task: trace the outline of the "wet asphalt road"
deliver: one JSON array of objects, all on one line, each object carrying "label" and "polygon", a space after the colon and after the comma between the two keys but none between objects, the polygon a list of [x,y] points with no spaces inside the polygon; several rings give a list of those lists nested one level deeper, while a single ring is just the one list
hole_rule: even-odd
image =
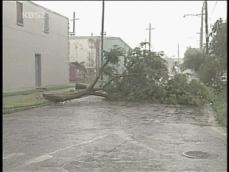
[{"label": "wet asphalt road", "polygon": [[[49,106],[8,114],[3,115],[3,172],[20,172],[24,171],[51,172],[116,172],[171,171],[192,171],[221,172],[226,171],[227,162],[226,139],[226,133],[222,128],[218,127],[214,120],[212,112],[208,108],[203,109],[179,106],[159,105],[117,102],[107,102],[97,97],[89,97],[62,104],[54,104]],[[183,153],[189,151],[202,151],[207,153],[206,157],[197,159],[183,156]]]}]

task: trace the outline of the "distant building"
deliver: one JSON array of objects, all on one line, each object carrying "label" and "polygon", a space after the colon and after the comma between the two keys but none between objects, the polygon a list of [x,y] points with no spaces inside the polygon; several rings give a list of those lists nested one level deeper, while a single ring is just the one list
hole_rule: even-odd
[{"label": "distant building", "polygon": [[79,81],[85,81],[87,73],[87,71],[85,67],[84,68],[83,64],[79,64],[78,62],[71,62],[69,68],[69,78],[70,82]]},{"label": "distant building", "polygon": [[177,69],[175,70],[180,71],[180,69],[178,69],[183,62],[183,58],[178,58],[180,59],[176,58],[172,58],[167,57],[162,59],[165,59],[167,61],[167,65],[168,69],[170,75],[172,75],[174,69]]},{"label": "distant building", "polygon": [[30,89],[55,85],[64,85],[69,83],[68,68],[69,70],[68,57],[68,18],[34,3],[30,1],[3,1],[3,90],[4,92]]},{"label": "distant building", "polygon": [[[69,57],[70,57],[69,61],[72,62],[84,63],[85,67],[87,70],[87,75],[88,75],[92,76],[96,74],[101,65],[101,59],[100,54],[101,56],[100,50],[101,46],[100,41],[100,36],[73,36],[69,38],[70,46]],[[104,50],[107,51],[111,50],[115,46],[117,46],[123,48],[126,52],[127,53],[131,48],[129,45],[124,42],[121,38],[117,37],[104,37]],[[117,68],[121,73],[123,62],[124,64],[124,60],[121,59],[119,65],[118,63]],[[76,75],[78,73],[72,74],[70,70],[71,76]]]}]

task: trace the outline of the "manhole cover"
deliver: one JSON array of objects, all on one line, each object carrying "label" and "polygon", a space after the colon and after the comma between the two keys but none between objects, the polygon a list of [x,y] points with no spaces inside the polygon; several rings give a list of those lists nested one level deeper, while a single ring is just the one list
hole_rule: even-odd
[{"label": "manhole cover", "polygon": [[184,151],[183,156],[190,158],[199,159],[205,159],[209,157],[209,154],[207,152],[197,151],[187,151],[189,152],[185,152]]}]

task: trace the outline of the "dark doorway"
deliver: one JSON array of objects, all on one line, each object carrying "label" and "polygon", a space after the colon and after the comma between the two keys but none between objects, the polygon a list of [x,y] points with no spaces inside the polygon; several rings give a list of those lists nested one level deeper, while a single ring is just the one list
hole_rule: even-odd
[{"label": "dark doorway", "polygon": [[41,86],[41,54],[35,54],[35,84],[36,88],[42,87]]}]

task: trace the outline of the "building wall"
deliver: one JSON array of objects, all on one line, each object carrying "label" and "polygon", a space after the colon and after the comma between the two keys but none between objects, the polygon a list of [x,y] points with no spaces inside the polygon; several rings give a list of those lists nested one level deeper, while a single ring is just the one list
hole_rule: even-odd
[{"label": "building wall", "polygon": [[94,42],[89,41],[89,39],[87,38],[79,38],[77,39],[71,39],[69,40],[70,44],[70,62],[80,62],[78,63],[84,62],[85,67],[88,68],[95,68],[96,66],[96,52],[95,43],[96,39],[94,38],[90,39]]},{"label": "building wall", "polygon": [[[70,40],[70,62],[74,62],[76,61],[80,63],[83,62],[85,62],[85,67],[88,68],[93,68],[97,69],[97,66],[100,66],[100,41],[100,37],[96,36],[90,36],[92,37],[87,36],[83,37],[71,37]],[[124,41],[117,37],[105,37],[104,40],[104,50],[107,51],[108,51],[113,48],[114,45],[116,45],[125,49],[126,51],[127,52],[130,48]],[[124,62],[124,61],[122,58],[121,61],[122,65]],[[92,44],[90,40],[94,40]],[[90,60],[94,62],[90,64]],[[92,48],[90,48],[90,45],[92,45]]]},{"label": "building wall", "polygon": [[[127,52],[131,49],[121,38],[117,37],[109,37],[111,38],[107,37],[109,38],[105,38],[104,43],[104,50],[107,51],[111,50],[116,44],[119,47],[123,48],[126,54],[127,54]],[[115,68],[117,69],[117,73],[121,74],[122,72],[123,74],[124,68],[124,57],[120,57],[119,59],[119,63],[115,64]]]},{"label": "building wall", "polygon": [[85,81],[86,71],[81,68],[80,66],[73,63],[70,63],[69,74],[69,80],[70,82],[81,81]]},{"label": "building wall", "polygon": [[22,26],[17,25],[16,1],[3,1],[3,92],[23,90],[35,88],[35,53],[41,54],[41,86],[43,87],[53,85],[58,85],[67,84],[69,79],[68,72],[69,67],[68,62],[68,19],[65,17],[44,8],[29,1],[22,1],[23,5],[23,12],[35,12],[40,14],[49,13],[49,34],[44,33],[44,18],[24,18],[24,25]]}]

